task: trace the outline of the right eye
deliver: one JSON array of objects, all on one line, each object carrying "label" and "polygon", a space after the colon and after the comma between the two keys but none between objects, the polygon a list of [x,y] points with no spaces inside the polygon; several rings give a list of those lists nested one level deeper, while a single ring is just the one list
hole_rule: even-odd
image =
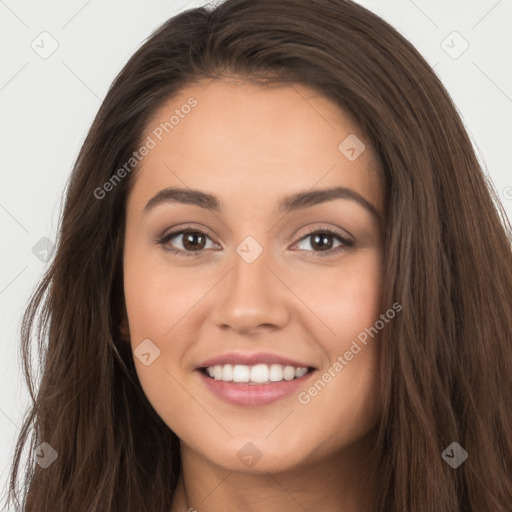
[{"label": "right eye", "polygon": [[[206,239],[209,239],[208,235],[196,229],[187,229],[185,228],[165,234],[157,242],[165,249],[175,254],[188,257],[197,255],[193,253],[200,253],[206,248],[204,247]],[[174,243],[169,246],[169,242],[174,239],[178,239],[181,237],[182,248],[175,248]]]}]

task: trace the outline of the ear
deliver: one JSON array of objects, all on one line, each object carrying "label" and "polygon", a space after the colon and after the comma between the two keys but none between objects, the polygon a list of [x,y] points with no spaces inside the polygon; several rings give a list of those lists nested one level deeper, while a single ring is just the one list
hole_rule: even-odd
[{"label": "ear", "polygon": [[130,332],[129,328],[128,317],[124,295],[122,276],[122,271],[117,269],[112,298],[112,321],[118,328],[118,334],[121,340],[124,341],[130,342]]},{"label": "ear", "polygon": [[121,335],[121,339],[124,341],[130,342],[130,334],[128,322],[126,309],[124,307],[123,310],[120,323],[119,324],[119,330]]}]

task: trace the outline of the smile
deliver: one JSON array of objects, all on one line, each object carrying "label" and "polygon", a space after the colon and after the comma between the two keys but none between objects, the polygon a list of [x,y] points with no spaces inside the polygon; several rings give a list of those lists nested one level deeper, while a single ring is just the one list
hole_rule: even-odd
[{"label": "smile", "polygon": [[245,383],[252,385],[270,384],[276,382],[289,381],[303,377],[308,371],[308,367],[296,367],[287,365],[275,364],[270,365],[264,364],[257,364],[252,366],[227,364],[223,365],[216,365],[207,367],[202,369],[206,375],[213,379],[226,382]]},{"label": "smile", "polygon": [[[313,368],[285,366],[276,364],[270,365],[259,364],[254,366],[238,365],[230,365],[226,364],[201,368],[196,371],[201,380],[212,394],[223,401],[236,406],[262,406],[298,394],[305,384],[317,371]],[[209,375],[213,372],[213,377]],[[228,378],[232,380],[223,380]]]}]

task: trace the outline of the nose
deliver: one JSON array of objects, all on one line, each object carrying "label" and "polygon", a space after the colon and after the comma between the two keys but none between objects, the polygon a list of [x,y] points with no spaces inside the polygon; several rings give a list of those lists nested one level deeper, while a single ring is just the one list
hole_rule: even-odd
[{"label": "nose", "polygon": [[270,331],[282,328],[286,325],[290,317],[290,302],[293,294],[284,283],[275,265],[271,264],[265,251],[250,264],[236,253],[232,268],[224,278],[224,282],[219,289],[218,298],[212,311],[213,322],[222,330],[233,330],[240,334],[248,334],[260,331]]}]

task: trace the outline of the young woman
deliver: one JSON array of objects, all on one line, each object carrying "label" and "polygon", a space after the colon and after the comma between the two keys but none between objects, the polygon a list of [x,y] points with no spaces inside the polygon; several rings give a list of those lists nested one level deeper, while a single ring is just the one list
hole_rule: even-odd
[{"label": "young woman", "polygon": [[[480,166],[453,103],[434,72],[416,50],[388,24],[359,5],[339,0],[228,0],[216,7],[191,9],[167,21],[132,57],[109,90],[76,162],[67,193],[56,254],[23,319],[23,354],[33,405],[23,425],[12,468],[9,498],[28,512],[58,511],[435,512],[506,512],[512,504],[512,240],[510,224]],[[37,330],[44,371],[38,384],[30,375],[30,338]],[[23,491],[17,490],[21,453],[33,429]]]}]

